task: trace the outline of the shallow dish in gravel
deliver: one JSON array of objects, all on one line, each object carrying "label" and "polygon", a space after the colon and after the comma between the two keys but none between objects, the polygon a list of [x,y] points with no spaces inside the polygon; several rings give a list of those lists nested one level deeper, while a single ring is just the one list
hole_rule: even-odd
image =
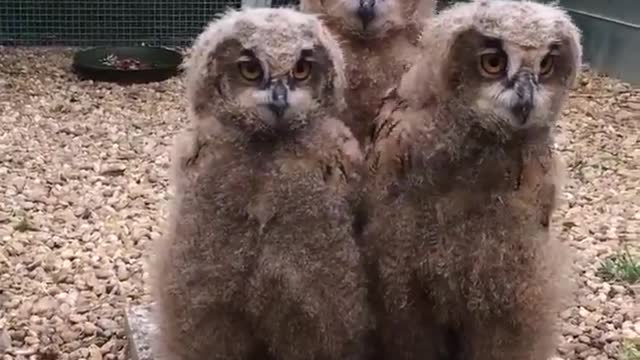
[{"label": "shallow dish in gravel", "polygon": [[123,83],[145,83],[162,81],[174,76],[178,73],[180,64],[183,56],[178,52],[164,47],[132,46],[130,47],[96,47],[75,52],[72,68],[81,78],[99,81],[105,81]]}]

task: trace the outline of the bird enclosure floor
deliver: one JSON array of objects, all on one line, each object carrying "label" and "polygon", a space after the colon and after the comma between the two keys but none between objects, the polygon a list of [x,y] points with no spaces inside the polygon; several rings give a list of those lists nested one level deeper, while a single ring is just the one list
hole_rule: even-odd
[{"label": "bird enclosure floor", "polygon": [[[161,236],[171,189],[168,185],[169,148],[177,131],[187,123],[180,78],[158,83],[125,86],[78,80],[70,71],[73,52],[65,49],[0,48],[0,229],[0,359],[124,360],[127,356],[128,333],[143,334],[143,315],[125,310],[150,303],[147,266],[151,244]],[[580,77],[558,124],[557,149],[568,169],[561,208],[554,215],[553,228],[562,241],[567,242],[575,252],[575,274],[578,284],[575,300],[562,314],[561,337],[557,358],[568,360],[613,360],[621,357],[630,339],[640,337],[640,283],[602,276],[602,263],[625,248],[636,257],[640,249],[640,89],[588,71]],[[133,337],[135,346],[143,344]]]}]

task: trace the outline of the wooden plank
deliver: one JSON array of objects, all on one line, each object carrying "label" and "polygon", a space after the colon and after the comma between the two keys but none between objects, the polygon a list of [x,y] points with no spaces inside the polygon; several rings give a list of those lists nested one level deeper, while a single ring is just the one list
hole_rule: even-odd
[{"label": "wooden plank", "polygon": [[131,360],[153,360],[154,357],[152,353],[151,342],[155,332],[157,330],[151,318],[151,309],[152,305],[132,305],[127,310],[125,320],[126,333],[128,340],[127,357]]}]

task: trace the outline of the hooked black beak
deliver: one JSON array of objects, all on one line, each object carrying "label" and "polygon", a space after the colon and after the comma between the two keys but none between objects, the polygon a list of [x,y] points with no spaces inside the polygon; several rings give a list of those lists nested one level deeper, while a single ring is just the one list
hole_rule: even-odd
[{"label": "hooked black beak", "polygon": [[520,122],[520,126],[526,123],[533,108],[534,102],[534,94],[537,83],[534,75],[526,71],[525,72],[521,72],[515,75],[514,84],[513,82],[514,89],[518,98],[512,109],[513,114],[515,115]]},{"label": "hooked black beak", "polygon": [[288,107],[288,95],[286,86],[280,81],[277,82],[271,86],[271,97],[270,101],[268,105],[269,109],[280,119]]},{"label": "hooked black beak", "polygon": [[375,12],[374,8],[375,4],[375,0],[360,0],[360,4],[359,8],[357,12],[358,17],[361,19],[363,26],[366,30],[367,25],[372,21],[375,16]]}]

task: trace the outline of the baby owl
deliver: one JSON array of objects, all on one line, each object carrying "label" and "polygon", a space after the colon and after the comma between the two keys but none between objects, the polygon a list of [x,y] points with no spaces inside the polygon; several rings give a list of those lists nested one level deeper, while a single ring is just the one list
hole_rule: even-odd
[{"label": "baby owl", "polygon": [[435,0],[301,0],[301,11],[321,14],[324,22],[341,43],[345,56],[348,87],[345,95],[348,107],[342,118],[350,128],[361,145],[367,145],[369,139],[374,117],[386,92],[397,85],[402,75],[407,69],[418,52],[418,41],[424,20],[431,16],[435,7]]},{"label": "baby owl", "polygon": [[386,354],[394,359],[541,360],[551,355],[555,347],[555,318],[570,287],[564,267],[568,261],[561,243],[550,237],[548,223],[558,189],[558,167],[552,151],[552,131],[581,64],[580,33],[566,13],[558,8],[529,1],[479,0],[456,4],[431,20],[425,29],[422,54],[394,92],[390,92],[375,121],[373,147],[366,157],[370,174],[365,193],[369,216],[363,235],[368,257],[375,262],[378,279],[377,295],[384,313],[380,326]]},{"label": "baby owl", "polygon": [[357,143],[346,126],[335,118],[345,84],[343,59],[338,45],[315,16],[286,9],[248,9],[232,11],[210,24],[196,40],[185,64],[188,107],[192,121],[191,128],[183,132],[174,149],[172,180],[175,192],[166,236],[157,247],[153,271],[159,330],[156,346],[161,356],[174,360],[224,359],[335,360],[365,358],[365,342],[370,330],[370,312],[367,308],[364,271],[353,236],[350,199],[363,159]]}]

